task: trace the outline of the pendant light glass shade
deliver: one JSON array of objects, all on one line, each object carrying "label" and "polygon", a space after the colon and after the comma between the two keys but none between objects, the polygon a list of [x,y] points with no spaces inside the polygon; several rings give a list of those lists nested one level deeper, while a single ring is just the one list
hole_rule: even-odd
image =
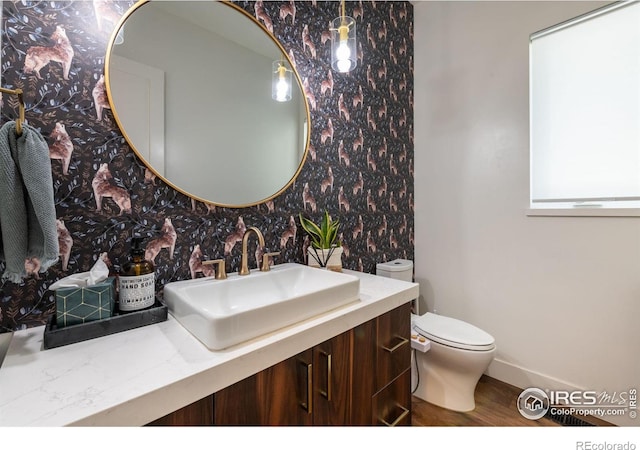
[{"label": "pendant light glass shade", "polygon": [[331,63],[333,70],[344,73],[352,70],[356,67],[357,63],[356,32],[356,23],[353,18],[345,15],[344,4],[344,0],[342,1],[342,15],[332,21],[330,30],[332,46],[331,51],[332,58]]},{"label": "pendant light glass shade", "polygon": [[292,99],[292,71],[286,67],[283,61],[279,60],[280,61],[274,61],[272,65],[272,99],[283,103]]},{"label": "pendant light glass shade", "polygon": [[117,34],[114,43],[116,45],[120,45],[124,43],[124,24],[123,24]]}]

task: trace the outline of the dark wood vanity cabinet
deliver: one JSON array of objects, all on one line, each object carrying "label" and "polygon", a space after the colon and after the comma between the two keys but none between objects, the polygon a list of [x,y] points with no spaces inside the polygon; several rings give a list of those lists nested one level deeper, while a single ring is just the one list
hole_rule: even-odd
[{"label": "dark wood vanity cabinet", "polygon": [[354,332],[354,357],[352,391],[352,404],[351,425],[410,425],[411,417],[411,355],[410,332],[410,304],[405,304],[355,328]]},{"label": "dark wood vanity cabinet", "polygon": [[146,426],[206,426],[213,425],[213,395],[210,395],[189,405],[156,420]]},{"label": "dark wood vanity cabinet", "polygon": [[154,425],[204,425],[212,423],[218,425],[411,425],[410,304],[408,303],[270,367],[193,404],[153,422]]},{"label": "dark wood vanity cabinet", "polygon": [[348,423],[349,415],[349,387],[351,360],[351,332],[349,331],[313,347],[216,393],[214,403],[214,422],[218,425],[340,425]]}]

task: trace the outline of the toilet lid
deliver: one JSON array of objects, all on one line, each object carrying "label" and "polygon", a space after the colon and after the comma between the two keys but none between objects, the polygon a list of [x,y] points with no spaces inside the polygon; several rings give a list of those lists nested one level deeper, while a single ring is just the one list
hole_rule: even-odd
[{"label": "toilet lid", "polygon": [[413,326],[416,331],[433,341],[456,348],[463,349],[480,351],[485,350],[490,350],[494,348],[494,339],[491,335],[480,329],[463,321],[432,313],[426,313],[425,315],[415,317],[413,321]]}]

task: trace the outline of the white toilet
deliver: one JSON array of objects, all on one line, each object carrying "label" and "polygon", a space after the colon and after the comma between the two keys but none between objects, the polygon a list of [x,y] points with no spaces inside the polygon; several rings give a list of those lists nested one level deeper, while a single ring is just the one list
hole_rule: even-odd
[{"label": "white toilet", "polygon": [[[476,327],[463,321],[428,312],[422,315],[411,314],[412,333],[424,336],[430,343],[429,348],[425,353],[416,349],[415,358],[412,362],[415,366],[412,371],[412,386],[417,386],[413,394],[428,402],[447,409],[464,412],[473,410],[475,406],[474,392],[478,381],[493,359],[496,351],[495,341],[491,335]],[[407,281],[413,281],[413,262],[406,260],[396,260],[377,265],[377,274]],[[413,348],[425,348],[418,345]]]},{"label": "white toilet", "polygon": [[417,386],[414,395],[430,403],[455,411],[472,411],[475,407],[474,393],[478,381],[493,359],[496,351],[494,338],[482,330],[463,321],[427,312],[424,316],[412,316],[412,329],[430,341],[430,348],[426,353],[416,352]]}]

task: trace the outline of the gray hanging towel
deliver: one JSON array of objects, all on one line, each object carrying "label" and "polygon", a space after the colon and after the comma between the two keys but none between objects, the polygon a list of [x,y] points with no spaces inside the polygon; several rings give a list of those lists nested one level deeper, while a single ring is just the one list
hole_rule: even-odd
[{"label": "gray hanging towel", "polygon": [[43,272],[58,261],[59,252],[50,158],[48,145],[37,129],[26,124],[22,124],[22,135],[16,135],[16,123],[12,121],[4,124],[0,130],[0,260],[5,262],[5,271],[1,278],[19,284],[26,275],[25,260],[35,256],[40,262],[40,272]]}]

